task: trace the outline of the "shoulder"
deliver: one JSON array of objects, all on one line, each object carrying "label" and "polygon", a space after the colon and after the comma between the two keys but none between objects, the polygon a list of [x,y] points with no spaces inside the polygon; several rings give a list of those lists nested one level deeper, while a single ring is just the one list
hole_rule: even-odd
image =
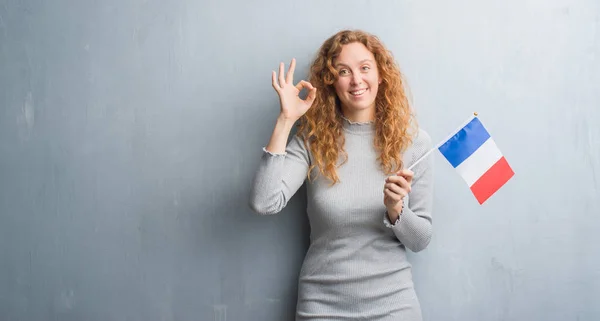
[{"label": "shoulder", "polygon": [[296,158],[301,159],[305,162],[310,164],[312,160],[309,143],[305,141],[304,136],[300,134],[296,133],[292,133],[290,138],[285,152],[289,155],[295,156]]},{"label": "shoulder", "polygon": [[303,150],[306,153],[309,149],[310,151],[308,140],[306,140],[304,135],[302,133],[298,132],[293,132],[290,134],[290,138],[288,143],[290,147]]},{"label": "shoulder", "polygon": [[414,134],[413,139],[413,143],[411,144],[415,147],[426,148],[428,151],[432,146],[432,141],[431,137],[427,131],[420,127],[416,130],[415,136]]}]

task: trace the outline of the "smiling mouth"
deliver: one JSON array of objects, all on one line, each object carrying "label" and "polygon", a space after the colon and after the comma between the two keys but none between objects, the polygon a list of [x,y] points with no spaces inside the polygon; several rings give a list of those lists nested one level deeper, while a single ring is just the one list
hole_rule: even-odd
[{"label": "smiling mouth", "polygon": [[368,90],[366,89],[359,89],[361,90],[351,91],[350,90],[350,94],[354,96],[360,96],[366,92]]}]

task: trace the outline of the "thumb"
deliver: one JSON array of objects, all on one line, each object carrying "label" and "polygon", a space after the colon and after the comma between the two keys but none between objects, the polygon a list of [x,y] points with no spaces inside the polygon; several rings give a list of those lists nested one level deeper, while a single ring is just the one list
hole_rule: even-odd
[{"label": "thumb", "polygon": [[309,91],[307,98],[307,103],[312,104],[316,98],[316,94],[317,90],[315,87],[312,87]]}]

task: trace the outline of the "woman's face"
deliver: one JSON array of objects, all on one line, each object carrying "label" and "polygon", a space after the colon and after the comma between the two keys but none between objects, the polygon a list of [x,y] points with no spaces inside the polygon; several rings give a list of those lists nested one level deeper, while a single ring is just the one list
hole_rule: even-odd
[{"label": "woman's face", "polygon": [[373,54],[361,42],[354,42],[343,46],[339,55],[333,62],[339,76],[334,85],[337,95],[341,102],[343,114],[352,120],[359,121],[371,120],[375,114],[375,101],[381,80],[379,76],[376,62]]}]

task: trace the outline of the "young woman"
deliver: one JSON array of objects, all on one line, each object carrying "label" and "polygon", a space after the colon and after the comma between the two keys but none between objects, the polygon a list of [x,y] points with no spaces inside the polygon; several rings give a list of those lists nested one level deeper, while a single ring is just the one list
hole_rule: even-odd
[{"label": "young woman", "polygon": [[[309,82],[293,83],[295,59],[291,63],[286,76],[281,62],[278,75],[273,71],[272,84],[279,97],[281,108],[272,136],[262,155],[252,188],[250,205],[257,213],[265,215],[279,213],[306,180],[308,202],[307,211],[311,228],[310,245],[300,272],[296,320],[422,320],[421,307],[413,286],[411,266],[406,257],[406,249],[417,252],[426,248],[432,236],[432,208],[433,178],[431,157],[426,158],[410,170],[406,170],[432,147],[429,135],[417,127],[406,95],[401,73],[392,55],[377,37],[359,30],[344,30],[325,40],[311,66]],[[288,141],[292,127],[299,120],[298,132]],[[302,89],[309,90],[306,99],[301,99],[299,94]]]}]

